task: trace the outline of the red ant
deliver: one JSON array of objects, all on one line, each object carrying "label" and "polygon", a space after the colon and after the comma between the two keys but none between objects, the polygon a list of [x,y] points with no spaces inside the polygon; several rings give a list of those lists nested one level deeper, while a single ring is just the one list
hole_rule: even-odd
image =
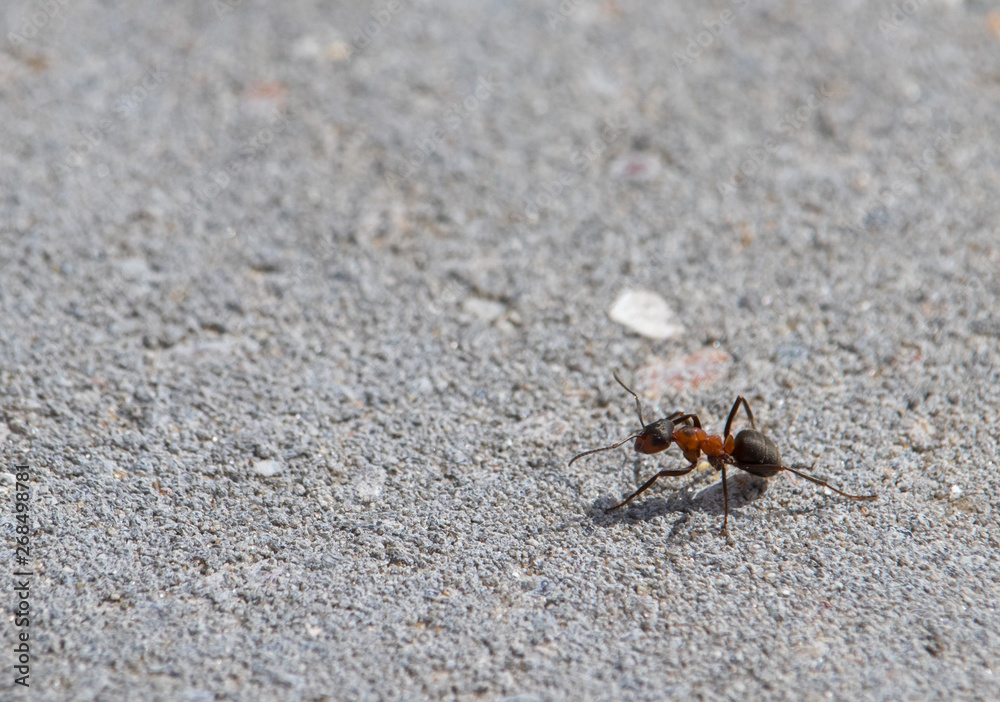
[{"label": "red ant", "polygon": [[[677,412],[647,425],[643,420],[640,398],[614,373],[615,380],[635,398],[641,431],[610,446],[589,450],[574,456],[569,464],[586,455],[616,448],[635,438],[634,448],[640,454],[654,454],[666,449],[674,442],[682,449],[684,458],[691,463],[687,468],[678,470],[661,470],[620,503],[605,510],[610,511],[621,508],[648,489],[659,477],[680,476],[690,473],[697,466],[701,453],[705,454],[710,465],[721,472],[725,514],[722,530],[726,534],[729,514],[726,466],[733,466],[759,477],[767,478],[785,470],[816,484],[827,488],[849,499],[869,501],[877,498],[877,494],[859,496],[846,493],[818,479],[781,464],[780,451],[775,443],[756,429],[753,415],[749,404],[743,396],[737,397],[727,419],[723,435],[710,435],[702,428],[699,417],[694,414]],[[743,406],[752,428],[740,431],[734,438],[731,434],[731,426],[741,404]]]}]

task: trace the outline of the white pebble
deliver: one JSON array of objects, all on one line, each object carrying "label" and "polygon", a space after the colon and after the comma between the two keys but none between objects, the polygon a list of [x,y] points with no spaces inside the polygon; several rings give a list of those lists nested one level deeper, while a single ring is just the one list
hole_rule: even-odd
[{"label": "white pebble", "polygon": [[653,292],[642,290],[626,290],[621,293],[611,307],[608,314],[611,319],[645,337],[661,340],[676,336],[684,331],[683,326],[665,300]]},{"label": "white pebble", "polygon": [[491,300],[479,298],[468,298],[462,302],[462,307],[465,312],[485,323],[490,323],[503,315],[506,310],[506,306],[502,303]]},{"label": "white pebble", "polygon": [[283,470],[283,467],[280,462],[273,460],[261,460],[253,463],[254,472],[261,476],[268,477],[274,476]]}]

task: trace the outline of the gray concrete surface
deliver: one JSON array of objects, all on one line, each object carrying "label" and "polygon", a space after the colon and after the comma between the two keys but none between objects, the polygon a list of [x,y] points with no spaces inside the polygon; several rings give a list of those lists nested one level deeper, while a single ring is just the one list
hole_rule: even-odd
[{"label": "gray concrete surface", "polygon": [[[17,464],[31,471],[30,689],[13,684],[16,592],[4,588],[0,698],[50,700],[1000,699],[997,346],[1000,338],[1000,17],[993,2],[922,0],[900,3],[564,1],[117,3],[16,1],[4,4],[5,44],[0,54],[2,221],[0,232],[0,501],[12,582]],[[635,428],[634,404],[611,378],[616,368],[637,387],[649,416],[685,408],[718,432],[735,395],[743,393],[786,459],[847,490],[879,492],[877,503],[851,503],[787,473],[764,483],[742,474],[731,479],[731,540],[719,537],[723,498],[713,473],[664,479],[626,511],[602,512],[658,468],[684,465],[677,450],[639,460],[627,446],[565,465],[575,452],[619,439]],[[655,292],[683,325],[683,333],[656,341],[611,320],[608,311],[623,290]]]}]

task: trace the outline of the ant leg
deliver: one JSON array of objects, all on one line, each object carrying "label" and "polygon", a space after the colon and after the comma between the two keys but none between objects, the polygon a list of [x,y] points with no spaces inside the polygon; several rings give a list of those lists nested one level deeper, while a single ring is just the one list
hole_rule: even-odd
[{"label": "ant leg", "polygon": [[751,425],[752,429],[756,430],[754,418],[751,410],[749,404],[744,397],[738,396],[736,399],[728,417],[725,427],[724,438],[729,438],[731,426],[741,402],[745,409]]},{"label": "ant leg", "polygon": [[[856,500],[869,501],[877,499],[878,494],[864,495],[853,495],[838,489],[821,480],[786,466],[774,465],[761,465],[754,464],[751,468],[775,469],[788,471],[815,484],[828,488],[838,494],[847,498]],[[741,467],[738,463],[736,467]]]},{"label": "ant leg", "polygon": [[684,414],[678,411],[666,418],[677,424],[690,420],[693,421],[694,426],[698,428],[702,427],[699,417],[695,414]]},{"label": "ant leg", "polygon": [[724,522],[722,528],[722,534],[727,536],[728,532],[728,528],[727,528],[729,508],[728,503],[728,497],[727,476],[725,463],[721,466],[722,476],[722,489],[724,497],[724,513],[725,511]]},{"label": "ant leg", "polygon": [[681,476],[690,472],[695,468],[696,464],[692,463],[688,468],[680,470],[662,470],[657,473],[637,490],[626,498],[620,503],[605,510],[607,512],[621,508],[630,502],[650,487],[659,477]]}]

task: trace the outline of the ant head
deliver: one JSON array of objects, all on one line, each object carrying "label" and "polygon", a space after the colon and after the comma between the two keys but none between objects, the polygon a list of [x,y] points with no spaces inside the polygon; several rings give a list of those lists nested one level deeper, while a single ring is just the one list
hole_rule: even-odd
[{"label": "ant head", "polygon": [[636,438],[634,447],[637,452],[645,454],[657,453],[666,449],[671,445],[674,428],[674,421],[664,418],[644,426],[642,431]]},{"label": "ant head", "polygon": [[615,380],[634,398],[641,429],[638,433],[629,436],[609,446],[589,450],[578,454],[569,461],[569,465],[581,458],[595,453],[614,449],[635,438],[634,448],[637,452],[645,454],[653,454],[664,450],[670,446],[675,425],[673,420],[686,421],[694,415],[685,415],[679,411],[667,417],[648,424],[645,423],[642,414],[641,401],[637,394],[622,381],[618,374],[613,373]]}]

